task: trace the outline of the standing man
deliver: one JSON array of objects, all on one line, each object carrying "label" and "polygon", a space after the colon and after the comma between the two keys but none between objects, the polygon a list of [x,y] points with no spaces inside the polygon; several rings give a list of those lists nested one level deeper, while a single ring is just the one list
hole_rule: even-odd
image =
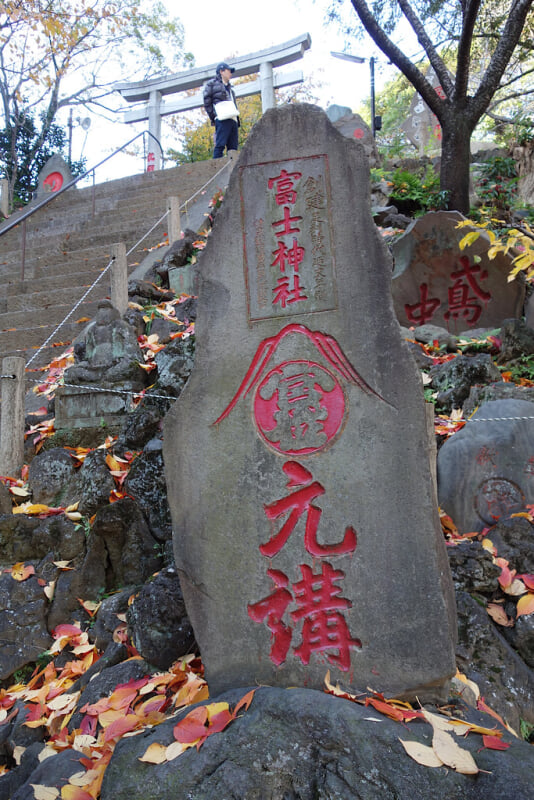
[{"label": "standing man", "polygon": [[[213,158],[223,157],[225,148],[229,151],[238,149],[238,134],[239,118],[235,100],[235,94],[230,83],[230,76],[236,70],[225,62],[221,62],[216,69],[216,75],[206,83],[203,94],[204,106],[212,125],[215,125],[215,144]],[[217,114],[217,104],[233,102],[235,109],[235,113],[228,117],[228,105],[224,106],[224,113],[221,109]]]}]

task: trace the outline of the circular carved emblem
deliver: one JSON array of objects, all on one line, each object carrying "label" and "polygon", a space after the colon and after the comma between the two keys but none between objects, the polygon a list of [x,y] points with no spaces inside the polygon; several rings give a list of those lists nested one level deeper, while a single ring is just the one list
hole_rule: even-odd
[{"label": "circular carved emblem", "polygon": [[43,181],[44,185],[49,186],[52,193],[59,191],[63,184],[63,175],[59,172],[56,171],[49,174]]},{"label": "circular carved emblem", "polygon": [[501,517],[505,517],[518,511],[525,506],[525,495],[518,485],[509,480],[500,478],[490,478],[481,484],[475,497],[475,509],[479,517],[485,522],[492,525]]},{"label": "circular carved emblem", "polygon": [[345,413],[345,398],[342,387],[332,373],[317,363],[306,361],[288,361],[277,366],[270,371],[258,387],[254,399],[254,417],[259,434],[265,442],[279,452],[290,455],[304,455],[321,450],[336,436],[341,427]]}]

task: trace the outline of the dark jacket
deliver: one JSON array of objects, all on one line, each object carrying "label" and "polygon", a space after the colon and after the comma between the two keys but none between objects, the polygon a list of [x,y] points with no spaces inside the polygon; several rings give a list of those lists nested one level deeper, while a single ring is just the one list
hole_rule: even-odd
[{"label": "dark jacket", "polygon": [[[204,107],[212,124],[215,123],[216,116],[214,106],[218,103],[223,101],[232,100],[236,102],[235,94],[230,83],[225,85],[219,73],[214,78],[209,80],[204,86],[203,97]],[[239,117],[238,124],[239,126]]]}]

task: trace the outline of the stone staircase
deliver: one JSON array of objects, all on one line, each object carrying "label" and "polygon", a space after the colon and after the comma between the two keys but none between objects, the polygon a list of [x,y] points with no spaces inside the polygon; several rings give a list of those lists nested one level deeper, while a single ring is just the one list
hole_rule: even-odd
[{"label": "stone staircase", "polygon": [[[27,219],[24,271],[22,275],[22,224],[0,237],[0,359],[9,355],[22,356],[27,363],[110,262],[112,244],[124,241],[127,251],[134,248],[127,258],[129,275],[145,260],[149,250],[166,240],[167,218],[162,221],[142,243],[137,243],[166,212],[168,197],[178,196],[182,205],[202,188],[206,189],[182,210],[182,228],[191,227],[197,231],[207,211],[209,201],[217,189],[226,187],[231,168],[226,158],[195,163],[112,181],[86,188],[73,187]],[[52,340],[31,363],[31,368],[46,365],[61,352],[57,343],[68,343],[78,335],[95,312],[99,301],[110,294],[109,270]]]}]

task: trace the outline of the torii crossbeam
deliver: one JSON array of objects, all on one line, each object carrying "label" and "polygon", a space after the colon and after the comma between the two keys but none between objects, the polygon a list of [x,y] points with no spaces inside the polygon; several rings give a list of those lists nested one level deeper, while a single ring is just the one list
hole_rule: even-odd
[{"label": "torii crossbeam", "polygon": [[[203,106],[202,92],[200,91],[191,96],[162,101],[163,96],[176,94],[200,87],[213,76],[218,62],[214,64],[148,80],[128,83],[117,83],[114,87],[128,103],[144,103],[138,107],[125,112],[124,121],[130,123],[148,120],[150,133],[159,143],[161,136],[161,117],[198,108]],[[299,60],[311,46],[311,38],[308,33],[284,43],[255,53],[226,60],[235,69],[234,78],[259,72],[259,80],[233,87],[237,96],[242,97],[261,92],[263,112],[275,105],[274,88],[291,85],[304,81],[302,71],[278,74],[273,72],[274,68]],[[152,162],[154,170],[161,167],[161,154],[157,151]]]}]

